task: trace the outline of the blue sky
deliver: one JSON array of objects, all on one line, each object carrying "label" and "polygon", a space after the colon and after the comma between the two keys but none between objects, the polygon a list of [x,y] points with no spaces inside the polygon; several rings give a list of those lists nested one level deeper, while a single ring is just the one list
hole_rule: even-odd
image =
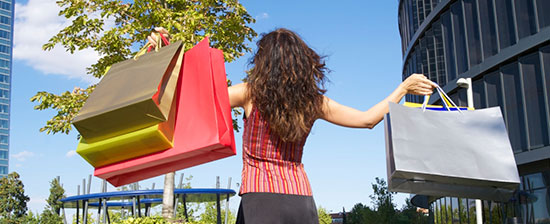
[{"label": "blue sky", "polygon": [[[38,91],[60,93],[78,86],[83,87],[95,81],[85,75],[84,68],[95,60],[97,56],[88,50],[71,56],[59,48],[49,52],[41,52],[40,47],[53,34],[68,22],[56,16],[58,10],[52,0],[17,1],[12,89],[10,156],[10,172],[15,171],[19,173],[25,185],[25,193],[31,197],[30,208],[33,212],[42,210],[49,193],[49,181],[59,175],[68,195],[75,195],[77,187],[94,169],[74,152],[77,144],[76,131],[68,135],[62,134],[48,135],[37,131],[54,115],[54,111],[36,111],[29,99]],[[383,1],[330,1],[326,0],[306,1],[267,0],[261,1],[246,0],[241,2],[257,21],[251,26],[259,33],[264,33],[280,27],[294,30],[314,49],[321,55],[325,55],[328,68],[332,70],[328,75],[327,95],[342,104],[362,110],[366,110],[390,94],[400,84],[402,63],[401,48],[397,22],[397,0]],[[357,203],[371,205],[368,195],[372,194],[371,185],[376,177],[386,178],[384,128],[382,123],[372,130],[344,128],[319,120],[315,124],[306,144],[303,161],[310,180],[317,205],[335,212],[341,211],[343,207],[348,211]],[[234,183],[239,182],[242,165],[241,152],[241,133],[236,133],[237,156],[176,172],[178,179],[180,173],[193,176],[192,187],[214,187],[216,176],[220,176],[222,185],[226,187],[229,176],[233,179],[232,189],[238,190]],[[230,79],[237,83],[243,78],[251,54],[248,54],[225,66]],[[140,182],[143,188],[150,188],[153,182],[158,187],[163,185],[163,179],[159,177]],[[92,192],[99,192],[101,180],[93,177]],[[408,194],[398,194],[395,201],[400,207]],[[239,197],[232,197],[231,208],[237,210]]]}]

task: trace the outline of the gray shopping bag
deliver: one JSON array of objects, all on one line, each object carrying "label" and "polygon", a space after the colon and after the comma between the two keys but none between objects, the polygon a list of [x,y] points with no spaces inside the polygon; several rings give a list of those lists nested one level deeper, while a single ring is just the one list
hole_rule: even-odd
[{"label": "gray shopping bag", "polygon": [[408,107],[393,103],[389,104],[389,112],[385,117],[385,126],[388,184],[390,191],[410,193],[433,196],[450,196],[500,201],[508,201],[519,185],[520,181],[512,149],[508,137],[501,112],[498,107],[469,111],[434,111]]}]

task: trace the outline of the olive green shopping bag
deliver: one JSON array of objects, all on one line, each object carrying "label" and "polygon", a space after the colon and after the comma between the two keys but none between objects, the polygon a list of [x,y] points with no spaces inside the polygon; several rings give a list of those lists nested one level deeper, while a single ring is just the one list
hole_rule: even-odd
[{"label": "olive green shopping bag", "polygon": [[[145,54],[137,59],[129,59],[113,65],[90,95],[77,117],[73,120],[73,124],[87,143],[92,143],[118,136],[153,126],[168,120],[183,56],[182,42],[177,42],[150,53]],[[173,128],[168,135],[173,135]]]}]

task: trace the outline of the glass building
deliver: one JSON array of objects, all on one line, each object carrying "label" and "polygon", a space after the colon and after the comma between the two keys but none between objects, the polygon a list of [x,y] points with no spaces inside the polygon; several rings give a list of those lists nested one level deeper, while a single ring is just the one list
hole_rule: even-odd
[{"label": "glass building", "polygon": [[[455,102],[462,106],[467,106],[467,90],[456,85],[459,78],[472,78],[474,106],[480,108],[499,106],[502,110],[522,182],[514,197],[507,203],[483,201],[483,215],[484,223],[550,223],[550,41],[550,0],[400,0],[398,16],[403,55],[403,80],[413,73],[422,73],[441,86]],[[430,215],[433,223],[475,223],[475,200],[462,198],[444,197],[416,201],[426,201],[425,206],[430,208]],[[405,98],[410,102],[421,102],[423,98],[410,95]],[[430,99],[430,104],[440,104],[437,94]]]},{"label": "glass building", "polygon": [[12,58],[13,34],[14,12],[14,0],[0,0],[0,177],[8,175],[9,143],[10,108],[11,84],[11,70]]}]

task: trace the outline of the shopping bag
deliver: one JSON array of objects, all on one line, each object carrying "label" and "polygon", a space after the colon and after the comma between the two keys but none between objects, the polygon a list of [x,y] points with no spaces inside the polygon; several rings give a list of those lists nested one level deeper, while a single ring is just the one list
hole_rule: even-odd
[{"label": "shopping bag", "polygon": [[223,55],[222,51],[210,48],[207,38],[184,54],[183,64],[177,90],[178,95],[176,119],[173,147],[167,150],[116,163],[96,168],[94,175],[106,180],[115,186],[120,186],[167,173],[231,156],[236,154],[234,135],[232,127],[231,111],[229,101]]},{"label": "shopping bag", "polygon": [[426,110],[390,103],[389,112],[385,117],[385,127],[388,185],[389,191],[434,196],[449,196],[480,199],[499,201],[508,201],[519,185],[519,177],[513,153],[504,123],[500,108],[496,107],[477,110],[440,111],[434,110]]},{"label": "shopping bag", "polygon": [[92,143],[89,143],[82,137],[79,143],[76,152],[90,164],[94,167],[98,167],[149,154],[167,149],[173,146],[172,142],[173,132],[173,122],[163,122],[163,123],[128,133]]},{"label": "shopping bag", "polygon": [[113,65],[99,83],[73,121],[73,124],[83,138],[89,143],[95,142],[128,133],[155,125],[168,120],[171,106],[174,96],[177,81],[183,55],[182,42],[177,42],[162,48],[157,52],[152,52],[144,55],[137,59],[129,59]]}]

